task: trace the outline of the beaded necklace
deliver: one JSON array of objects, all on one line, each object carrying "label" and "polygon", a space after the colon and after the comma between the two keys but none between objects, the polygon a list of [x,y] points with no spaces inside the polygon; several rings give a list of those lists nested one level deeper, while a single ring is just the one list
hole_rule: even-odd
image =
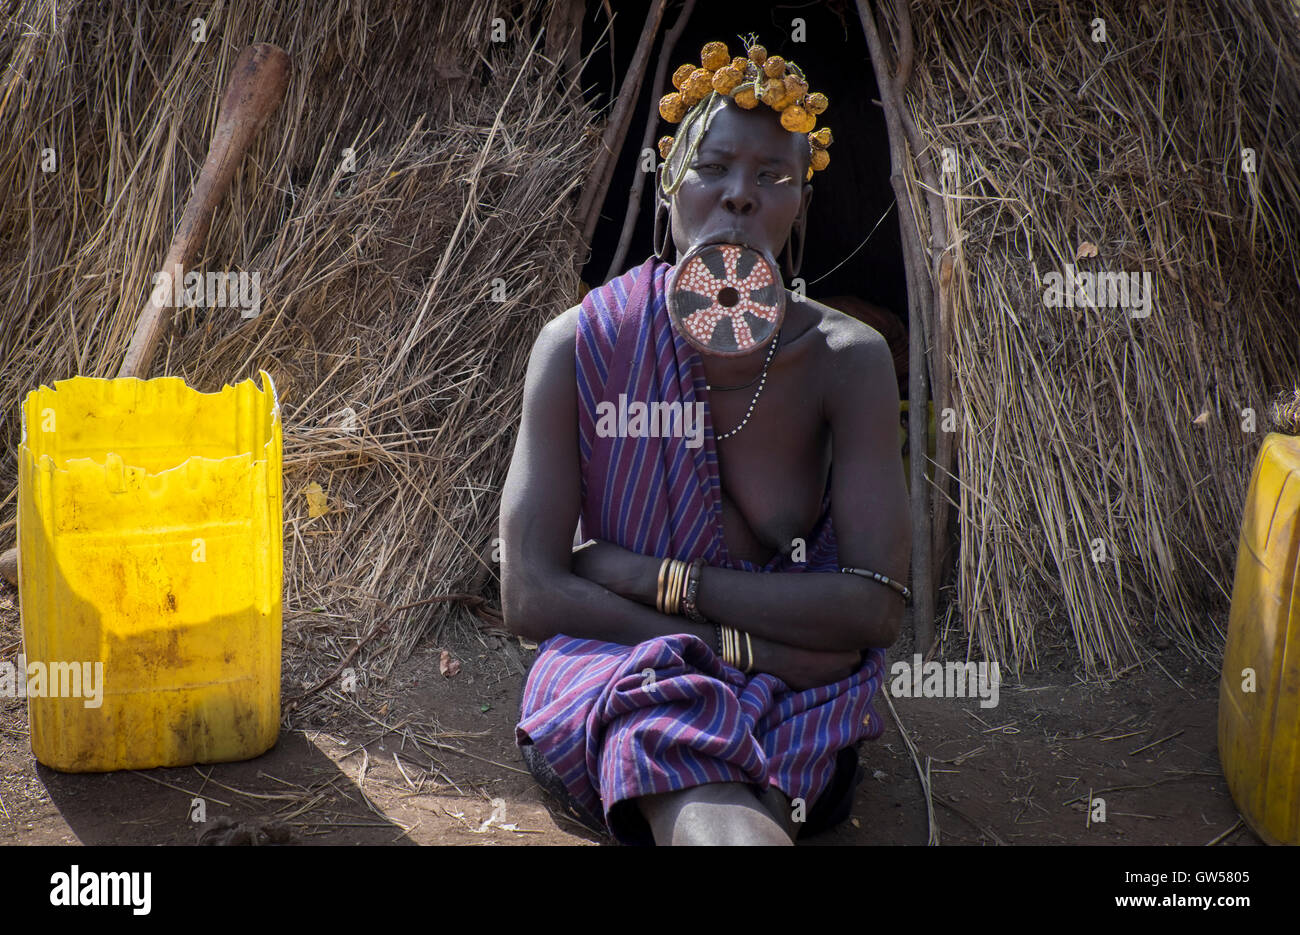
[{"label": "beaded necklace", "polygon": [[[758,379],[759,383],[758,387],[741,422],[734,429],[715,437],[718,441],[726,439],[738,433],[747,423],[751,417],[759,397],[764,387],[767,376],[769,366],[773,358],[780,340],[780,330],[778,329],[773,337],[772,342]],[[733,388],[718,388],[721,389],[737,389],[745,387],[735,387]],[[710,391],[714,389],[711,385],[706,386]]]}]

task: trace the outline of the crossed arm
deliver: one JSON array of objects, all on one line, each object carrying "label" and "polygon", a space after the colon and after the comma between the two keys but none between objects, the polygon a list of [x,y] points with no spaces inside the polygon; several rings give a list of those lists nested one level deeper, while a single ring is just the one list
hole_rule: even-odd
[{"label": "crossed arm", "polygon": [[[503,611],[506,624],[514,633],[539,642],[558,633],[631,645],[662,635],[690,633],[713,645],[714,627],[653,609],[660,558],[641,555],[606,541],[573,554],[572,535],[580,510],[580,463],[578,450],[575,333],[578,309],[573,308],[546,325],[535,343],[526,376],[521,426],[504,488],[501,513]],[[890,645],[896,639],[904,605],[894,591],[855,575],[764,574],[706,566],[701,575],[698,604],[705,618],[748,632],[753,639],[755,669],[777,675],[794,689],[829,683],[854,671],[862,648]],[[833,517],[841,564],[871,569],[903,581],[910,548],[906,493],[896,439],[897,391],[888,350],[879,338],[851,341],[839,350],[821,397],[833,436]]]}]

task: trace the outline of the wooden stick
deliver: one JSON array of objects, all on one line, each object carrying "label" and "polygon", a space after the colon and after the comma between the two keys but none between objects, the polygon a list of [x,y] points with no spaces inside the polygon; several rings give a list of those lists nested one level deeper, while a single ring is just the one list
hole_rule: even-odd
[{"label": "wooden stick", "polygon": [[[930,273],[934,289],[931,300],[921,311],[929,378],[929,387],[937,425],[952,402],[948,356],[953,304],[953,258],[948,252],[947,215],[943,190],[930,146],[923,139],[903,99],[912,71],[915,44],[909,6],[905,2],[897,7],[899,22],[899,63],[893,84],[897,113],[910,144],[914,163],[924,185],[923,195],[928,209],[932,266]],[[935,458],[928,459],[928,411],[925,454],[934,491],[926,490],[931,504],[931,593],[936,596],[944,582],[949,541],[949,494],[952,479],[951,466],[954,448],[954,432],[937,432]]]},{"label": "wooden stick", "polygon": [[332,672],[313,685],[307,688],[289,700],[284,709],[285,714],[292,712],[306,698],[328,685],[341,675],[364,646],[382,632],[388,632],[389,624],[383,624],[374,627],[362,638],[357,643]]},{"label": "wooden stick", "polygon": [[[674,24],[665,34],[653,82],[651,99],[652,105],[643,134],[640,152],[652,147],[658,116],[654,103],[665,89],[668,68],[677,42],[685,28],[693,11],[695,0],[686,1]],[[607,281],[622,273],[631,239],[639,214],[645,181],[651,173],[636,170],[629,194],[628,206],[616,252],[605,277]]]},{"label": "wooden stick", "polygon": [[[872,10],[866,0],[855,0],[868,45],[886,119],[891,153],[891,184],[894,189],[905,256],[909,303],[909,447],[911,452],[912,575],[914,596],[913,624],[918,651],[925,655],[931,647],[935,634],[930,497],[924,471],[928,453],[928,420],[924,314],[933,306],[929,266],[922,253],[922,245],[904,178],[907,164],[906,138],[901,119],[901,90],[890,75]],[[906,42],[900,43],[907,56],[901,63],[900,78],[910,75],[910,19],[906,20]],[[905,0],[900,5],[900,18],[907,18]]]},{"label": "wooden stick", "polygon": [[1210,841],[1204,846],[1213,846],[1218,844],[1229,836],[1243,826],[1244,822],[1240,817],[1232,826]]},{"label": "wooden stick", "polygon": [[927,757],[926,768],[922,770],[917,749],[904,727],[893,703],[887,687],[882,686],[880,693],[884,699],[900,735],[913,761],[925,800],[928,826],[927,846],[940,846],[940,834],[933,807],[934,800],[932,784],[929,775],[930,758]]},{"label": "wooden stick", "polygon": [[936,591],[944,586],[950,564],[947,560],[950,542],[950,493],[953,476],[951,467],[955,448],[956,432],[943,431],[941,426],[945,410],[951,406],[956,413],[957,431],[961,431],[966,421],[960,407],[955,404],[948,359],[954,304],[954,263],[952,255],[942,251],[932,236],[932,246],[939,258],[936,277],[937,289],[933,323],[934,345],[932,368],[936,385],[934,393],[937,423],[940,427],[936,441],[936,453],[933,465],[933,481],[937,489],[933,504],[933,537],[934,587]]},{"label": "wooden stick", "polygon": [[151,292],[139,316],[134,333],[117,376],[146,378],[160,337],[169,320],[171,283],[183,278],[185,268],[204,241],[215,205],[229,187],[235,171],[254,138],[283,99],[291,69],[290,59],[283,50],[271,44],[259,43],[245,48],[236,62],[219,110],[218,121],[208,154],[193,192],[185,208],[162,266],[165,282]]},{"label": "wooden stick", "polygon": [[571,87],[579,78],[581,28],[584,15],[584,6],[581,0],[558,0],[552,7],[547,21],[546,30],[545,56],[554,63],[562,59],[566,86]]},{"label": "wooden stick", "polygon": [[667,0],[654,0],[647,13],[637,48],[602,138],[601,147],[588,174],[576,215],[582,221],[583,242],[590,244],[608,188],[613,161],[626,136],[631,116],[640,93],[650,54]]},{"label": "wooden stick", "polygon": [[[943,410],[953,404],[948,360],[949,340],[953,306],[953,258],[948,252],[947,221],[943,190],[931,153],[901,98],[906,81],[896,81],[899,98],[899,116],[911,146],[915,164],[925,186],[924,196],[928,208],[931,251],[933,259],[932,278],[937,288],[932,307],[923,318],[931,388],[937,420],[941,419]],[[932,585],[935,592],[943,584],[948,538],[949,493],[952,479],[951,468],[955,432],[938,432],[935,457],[932,463],[932,482],[937,490],[933,498],[933,562],[936,569]],[[906,66],[900,64],[899,73],[910,75],[912,52],[914,46],[909,12],[905,8],[900,11],[900,58],[907,58]]]},{"label": "wooden stick", "polygon": [[1175,738],[1183,734],[1186,730],[1180,729],[1174,733],[1140,747],[1134,750],[1129,752],[1128,756],[1133,756],[1152,748],[1167,741]]}]

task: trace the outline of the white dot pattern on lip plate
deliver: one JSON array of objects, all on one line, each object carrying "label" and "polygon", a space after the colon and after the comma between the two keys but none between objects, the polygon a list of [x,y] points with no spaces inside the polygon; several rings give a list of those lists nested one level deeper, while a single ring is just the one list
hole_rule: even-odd
[{"label": "white dot pattern on lip plate", "polygon": [[[698,255],[690,261],[677,280],[677,288],[695,293],[712,301],[710,305],[685,317],[681,323],[694,339],[705,345],[715,345],[717,327],[724,318],[731,320],[737,350],[741,351],[757,346],[771,331],[757,337],[753,334],[744,313],[749,313],[776,326],[778,311],[777,306],[756,302],[750,294],[774,283],[772,271],[763,258],[757,257],[748,275],[741,279],[736,271],[742,248],[734,245],[725,245],[718,248],[723,256],[725,275],[721,279],[715,276]],[[730,309],[719,304],[717,297],[726,286],[734,289],[740,298]]]}]

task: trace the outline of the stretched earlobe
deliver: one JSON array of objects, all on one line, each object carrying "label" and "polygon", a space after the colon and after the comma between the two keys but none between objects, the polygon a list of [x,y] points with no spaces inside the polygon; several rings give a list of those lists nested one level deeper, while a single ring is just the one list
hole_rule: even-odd
[{"label": "stretched earlobe", "polygon": [[792,279],[799,275],[802,265],[806,236],[807,214],[813,191],[812,186],[808,183],[804,183],[800,210],[792,224],[789,236],[782,250],[782,264],[787,278]]},{"label": "stretched earlobe", "polygon": [[672,262],[667,254],[671,243],[671,211],[668,203],[660,199],[656,199],[657,203],[654,225],[653,242],[654,255],[664,262]]},{"label": "stretched earlobe", "polygon": [[662,184],[666,163],[661,163],[656,167],[655,176],[655,195],[656,209],[652,239],[652,243],[654,255],[664,262],[671,262],[667,254],[669,244],[671,240],[671,222],[670,205],[662,196],[663,189]]},{"label": "stretched earlobe", "polygon": [[803,211],[792,225],[790,234],[782,251],[782,263],[787,280],[791,280],[798,276],[802,266],[806,237]]}]

